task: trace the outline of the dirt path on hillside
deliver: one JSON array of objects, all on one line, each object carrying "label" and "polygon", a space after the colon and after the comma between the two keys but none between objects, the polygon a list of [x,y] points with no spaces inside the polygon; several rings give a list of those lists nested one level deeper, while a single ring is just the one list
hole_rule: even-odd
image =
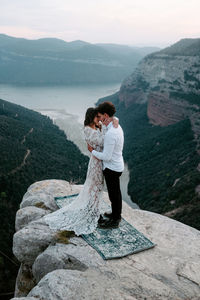
[{"label": "dirt path on hillside", "polygon": [[[13,174],[20,170],[26,163],[26,161],[28,158],[31,152],[30,148],[29,150],[28,148],[21,164],[14,169],[9,172],[8,175]],[[21,144],[24,144],[28,135],[32,133],[34,129],[32,128],[31,128],[28,133],[24,136],[22,142],[21,140]]]},{"label": "dirt path on hillside", "polygon": [[34,129],[32,127],[29,132],[26,134],[21,142],[21,144],[25,143],[26,139],[27,136],[32,133]]}]

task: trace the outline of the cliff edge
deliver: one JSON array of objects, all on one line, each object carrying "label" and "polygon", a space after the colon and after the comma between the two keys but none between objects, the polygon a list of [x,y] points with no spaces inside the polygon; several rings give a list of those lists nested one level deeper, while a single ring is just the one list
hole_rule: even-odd
[{"label": "cliff edge", "polygon": [[128,188],[132,201],[138,204],[140,208],[173,217],[175,219],[200,230],[200,204],[199,200],[200,182],[200,86],[200,39],[183,39],[170,47],[151,54],[142,59],[133,73],[122,82],[119,92],[101,99],[98,102],[111,101],[115,104],[119,120],[124,132],[125,141],[123,154],[130,172],[130,177]]},{"label": "cliff edge", "polygon": [[[72,299],[165,299],[200,299],[200,232],[193,228],[161,215],[142,210],[133,209],[123,202],[123,217],[131,224],[157,245],[152,249],[119,259],[104,261],[101,256],[80,237],[61,238],[56,233],[51,231],[44,221],[43,216],[58,209],[54,201],[55,196],[67,195],[79,192],[82,186],[72,185],[66,181],[60,180],[45,180],[32,184],[24,196],[16,216],[16,232],[13,239],[13,252],[21,264],[16,282],[15,299],[41,300]],[[106,191],[102,197],[108,202],[108,197]]]},{"label": "cliff edge", "polygon": [[149,120],[153,125],[166,126],[177,123],[182,120],[189,119],[191,123],[195,139],[197,140],[198,146],[197,150],[199,150],[200,136],[200,124],[199,120],[200,104],[200,58],[199,54],[200,46],[200,39],[184,39],[171,46],[160,51],[149,55],[142,59],[137,68],[130,76],[123,81],[119,93],[119,97],[120,101],[124,102],[127,107],[132,103],[147,103],[147,113]]}]

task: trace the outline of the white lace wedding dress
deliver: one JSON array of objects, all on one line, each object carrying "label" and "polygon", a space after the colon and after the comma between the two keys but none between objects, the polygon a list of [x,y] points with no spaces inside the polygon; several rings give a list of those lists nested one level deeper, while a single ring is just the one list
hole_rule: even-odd
[{"label": "white lace wedding dress", "polygon": [[[91,155],[90,161],[89,161],[87,174],[85,183],[80,193],[75,200],[67,205],[56,211],[44,217],[45,222],[49,225],[51,229],[58,231],[59,230],[63,230],[74,231],[76,235],[87,234],[92,233],[96,229],[100,215],[101,209],[101,193],[103,189],[103,182],[102,161],[98,160],[93,156]],[[92,146],[96,150],[100,152],[103,150],[104,136],[104,132],[99,130],[100,129],[95,130],[87,126],[84,129],[85,138],[86,142]]]}]

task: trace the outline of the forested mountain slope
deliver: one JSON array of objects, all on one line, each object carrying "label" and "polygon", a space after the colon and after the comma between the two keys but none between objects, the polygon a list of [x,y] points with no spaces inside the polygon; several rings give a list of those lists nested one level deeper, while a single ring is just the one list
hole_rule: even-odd
[{"label": "forested mountain slope", "polygon": [[8,258],[14,259],[12,253],[12,238],[14,231],[14,223],[16,211],[19,209],[19,205],[24,194],[29,186],[34,182],[46,179],[64,179],[72,182],[83,183],[85,178],[88,160],[73,143],[67,140],[65,133],[58,128],[49,118],[38,113],[20,106],[8,102],[0,99],[0,217],[1,221],[0,236],[0,284],[1,288],[0,293],[4,291],[13,290],[15,281],[17,268]]}]

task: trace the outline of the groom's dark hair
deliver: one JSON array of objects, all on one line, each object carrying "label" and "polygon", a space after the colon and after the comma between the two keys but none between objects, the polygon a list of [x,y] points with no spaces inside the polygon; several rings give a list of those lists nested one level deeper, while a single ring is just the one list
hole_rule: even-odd
[{"label": "groom's dark hair", "polygon": [[111,102],[104,102],[98,105],[100,106],[97,107],[97,111],[102,114],[106,113],[110,116],[108,117],[112,117],[115,114],[116,110],[114,104]]}]

